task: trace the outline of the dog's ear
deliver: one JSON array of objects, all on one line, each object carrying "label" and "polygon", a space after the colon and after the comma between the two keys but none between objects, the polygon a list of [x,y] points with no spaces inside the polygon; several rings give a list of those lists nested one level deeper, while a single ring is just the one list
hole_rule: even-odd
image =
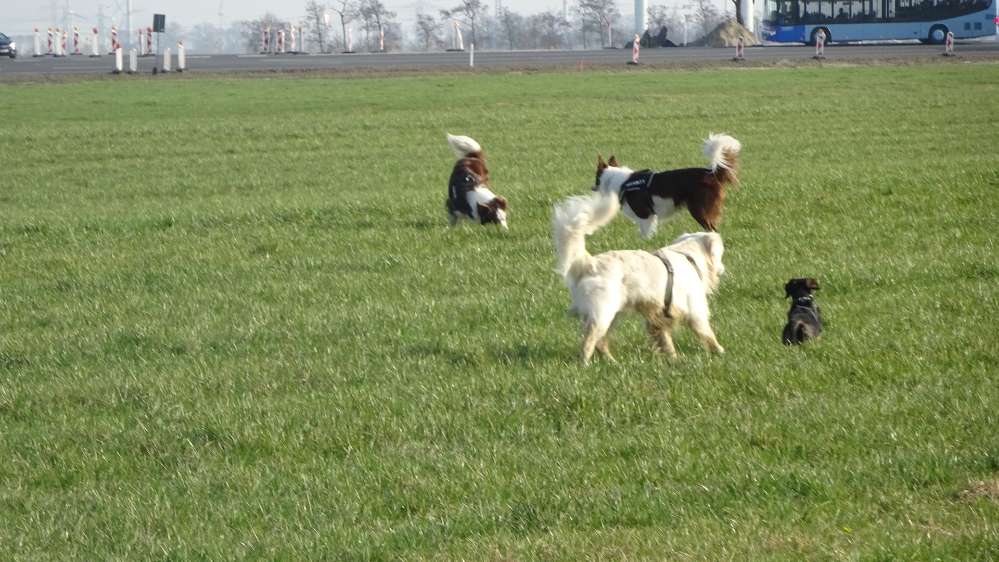
[{"label": "dog's ear", "polygon": [[608,161],[608,165],[611,167],[619,167],[619,163],[614,155],[611,155]]},{"label": "dog's ear", "polygon": [[608,168],[607,163],[603,160],[602,155],[598,153],[597,168],[599,170],[605,169],[607,166]]},{"label": "dog's ear", "polygon": [[805,281],[806,287],[810,290],[814,291],[819,289],[819,284],[815,278],[807,278]]},{"label": "dog's ear", "polygon": [[794,286],[795,282],[795,280],[791,279],[793,280],[789,280],[785,285],[785,288],[786,298],[792,298],[792,290]]},{"label": "dog's ear", "polygon": [[504,197],[496,196],[488,205],[494,209],[507,210],[507,202]]}]

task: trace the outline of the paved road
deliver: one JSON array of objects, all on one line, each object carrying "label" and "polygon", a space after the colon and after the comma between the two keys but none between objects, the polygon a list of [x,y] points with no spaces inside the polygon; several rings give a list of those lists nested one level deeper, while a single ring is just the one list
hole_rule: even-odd
[{"label": "paved road", "polygon": [[[187,55],[188,71],[195,72],[298,71],[310,70],[373,71],[469,68],[469,53],[436,52],[432,53],[377,53],[322,55],[213,55],[207,56]],[[480,51],[475,54],[475,68],[496,69],[569,68],[582,66],[605,66],[622,65],[630,59],[630,50],[618,49],[553,51]],[[109,74],[114,58],[106,55],[99,58],[72,56],[60,58],[23,56],[15,60],[0,58],[0,82],[6,77],[27,76]],[[891,45],[848,45],[827,47],[826,54],[828,62],[859,60],[909,60],[940,55],[943,47],[917,44],[895,44]],[[650,65],[718,64],[730,61],[734,53],[733,49],[692,47],[688,48],[644,49],[641,54],[641,63]],[[782,60],[797,62],[810,61],[815,52],[813,48],[800,46],[747,47],[745,56],[750,63],[772,64]],[[999,43],[993,41],[958,44],[956,49],[961,57],[999,59]],[[139,58],[139,73],[148,73],[162,61],[158,58]]]}]

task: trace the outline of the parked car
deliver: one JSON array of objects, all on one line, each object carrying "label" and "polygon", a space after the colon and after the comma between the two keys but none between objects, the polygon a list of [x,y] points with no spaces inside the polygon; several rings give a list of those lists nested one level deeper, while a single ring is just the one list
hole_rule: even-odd
[{"label": "parked car", "polygon": [[5,55],[12,59],[16,58],[17,54],[16,47],[16,42],[0,32],[0,56]]}]

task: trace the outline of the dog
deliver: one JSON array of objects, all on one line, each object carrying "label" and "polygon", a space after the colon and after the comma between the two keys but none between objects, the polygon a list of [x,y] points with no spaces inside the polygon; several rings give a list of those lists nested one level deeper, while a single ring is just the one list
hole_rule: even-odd
[{"label": "dog", "polygon": [[816,338],[821,334],[822,326],[821,314],[818,306],[815,302],[813,292],[819,289],[818,281],[813,278],[796,278],[788,281],[785,286],[786,297],[793,299],[788,315],[788,320],[783,332],[782,338],[785,345],[797,345]]},{"label": "dog", "polygon": [[720,234],[705,232],[685,234],[656,252],[622,250],[590,255],[585,247],[585,237],[613,219],[620,206],[617,196],[597,193],[589,196],[572,197],[554,207],[552,224],[556,258],[556,271],[564,280],[572,296],[571,312],[581,317],[583,335],[581,358],[584,365],[588,365],[595,349],[612,362],[607,335],[616,316],[623,310],[635,310],[645,317],[648,333],[660,350],[674,359],[677,355],[672,338],[672,331],[680,321],[685,321],[709,350],[719,354],[724,352],[709,323],[708,296],[714,292],[724,271],[722,262],[723,244]]},{"label": "dog", "polygon": [[638,225],[641,238],[648,239],[655,233],[659,219],[665,220],[681,207],[686,207],[692,216],[706,231],[717,232],[720,223],[727,185],[738,185],[738,158],[741,151],[741,142],[726,134],[712,134],[704,141],[703,150],[709,161],[709,168],[688,168],[663,171],[640,170],[636,172],[619,164],[615,156],[611,156],[607,163],[598,155],[595,186],[591,190],[617,196],[627,217]]},{"label": "dog", "polygon": [[455,226],[463,218],[484,224],[497,224],[504,230],[508,230],[507,219],[507,201],[493,193],[487,186],[489,182],[489,172],[486,166],[484,153],[478,142],[468,136],[458,136],[447,134],[447,142],[458,159],[454,166],[448,185],[448,195],[446,206],[450,226]]}]

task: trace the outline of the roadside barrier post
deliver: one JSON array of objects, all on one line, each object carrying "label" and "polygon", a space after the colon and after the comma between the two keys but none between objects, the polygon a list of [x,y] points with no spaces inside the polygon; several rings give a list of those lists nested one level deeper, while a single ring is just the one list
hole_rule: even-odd
[{"label": "roadside barrier post", "polygon": [[145,54],[144,48],[145,44],[144,39],[144,29],[140,27],[137,32],[138,38],[138,56],[144,56]]},{"label": "roadside barrier post", "polygon": [[48,42],[47,45],[47,55],[54,55],[53,48],[53,30],[51,27],[47,29]]},{"label": "roadside barrier post", "polygon": [[123,67],[123,58],[121,48],[114,50],[114,64],[112,72],[114,74],[118,74],[122,73]]},{"label": "roadside barrier post", "polygon": [[474,68],[474,43],[470,43],[470,48],[469,55],[470,53],[469,64],[470,68]]},{"label": "roadside barrier post", "polygon": [[178,41],[177,46],[177,72],[184,72],[186,69],[186,49],[184,46],[183,41]]},{"label": "roadside barrier post", "polygon": [[744,40],[740,36],[737,40],[735,50],[735,56],[732,61],[741,62],[745,60],[744,49]]},{"label": "roadside barrier post", "polygon": [[346,30],[346,42],[344,54],[350,54],[354,53],[352,42],[352,30],[349,26]]},{"label": "roadside barrier post", "polygon": [[155,56],[152,46],[153,35],[153,31],[152,27],[147,27],[146,32],[146,56]]},{"label": "roadside barrier post", "polygon": [[628,63],[632,65],[639,65],[640,47],[640,43],[641,37],[637,34],[635,34],[633,39],[632,54],[631,61]]},{"label": "roadside barrier post", "polygon": [[35,27],[34,30],[34,46],[33,57],[39,57],[44,55],[41,51],[41,40],[39,28]]},{"label": "roadside barrier post", "polygon": [[90,57],[94,58],[101,56],[99,50],[99,29],[95,26],[92,30],[91,53]]},{"label": "roadside barrier post", "polygon": [[136,49],[132,48],[129,52],[129,67],[128,74],[135,74],[138,69],[138,55]]},{"label": "roadside barrier post", "polygon": [[824,48],[826,39],[826,35],[824,31],[820,29],[816,34],[816,38],[815,45],[816,51],[813,59],[824,59]]},{"label": "roadside barrier post", "polygon": [[113,54],[119,47],[117,36],[117,29],[114,25],[111,28],[110,34],[111,54]]},{"label": "roadside barrier post", "polygon": [[171,51],[168,47],[164,51],[161,72],[167,73],[171,71]]},{"label": "roadside barrier post", "polygon": [[297,52],[297,39],[296,28],[292,25],[289,31],[289,36],[290,48],[289,52],[293,54]]},{"label": "roadside barrier post", "polygon": [[948,31],[945,41],[945,49],[943,55],[946,56],[956,56],[956,53],[954,51],[954,37],[953,32]]},{"label": "roadside barrier post", "polygon": [[73,55],[82,55],[80,48],[80,38],[79,29],[76,25],[73,28],[73,42],[74,48]]}]

